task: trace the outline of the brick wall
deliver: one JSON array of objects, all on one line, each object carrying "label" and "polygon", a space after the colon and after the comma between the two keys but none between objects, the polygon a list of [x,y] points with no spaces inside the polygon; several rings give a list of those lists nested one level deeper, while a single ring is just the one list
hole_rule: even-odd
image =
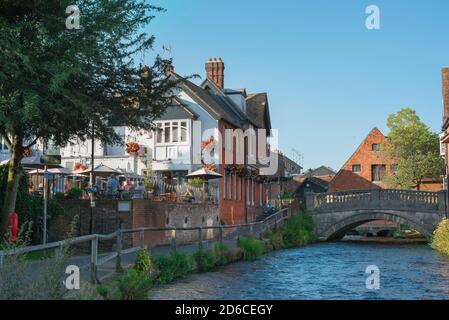
[{"label": "brick wall", "polygon": [[[372,165],[385,165],[387,175],[391,174],[391,165],[395,163],[390,159],[383,159],[378,151],[372,151],[372,145],[376,144],[380,145],[385,139],[384,135],[375,127],[368,135],[354,153],[343,166],[337,174],[331,181],[329,185],[329,192],[345,191],[350,190],[373,189],[387,187],[381,182],[378,181],[372,182]],[[353,165],[360,165],[361,172],[357,173],[352,172]]]},{"label": "brick wall", "polygon": [[[131,212],[118,212],[118,200],[96,200],[96,206],[92,211],[93,220],[92,228],[94,233],[106,234],[116,231],[121,226],[126,229],[144,227],[177,227],[210,226],[219,224],[218,206],[213,204],[173,203],[134,199],[131,203]],[[91,210],[89,200],[61,200],[60,204],[64,207],[64,214],[54,219],[49,227],[51,242],[66,238],[69,231],[71,222],[78,216],[75,226],[75,236],[90,234]],[[145,232],[145,241],[147,245],[164,244],[171,243],[171,232]],[[178,243],[197,241],[197,231],[184,231],[177,234]],[[124,248],[139,244],[139,233],[123,235]],[[212,230],[204,230],[204,239],[210,238],[214,235]],[[114,245],[113,241],[109,245]]]}]

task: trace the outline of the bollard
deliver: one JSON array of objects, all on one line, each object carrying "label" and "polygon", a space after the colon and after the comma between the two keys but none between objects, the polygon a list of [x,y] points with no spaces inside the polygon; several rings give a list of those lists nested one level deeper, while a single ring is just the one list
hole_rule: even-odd
[{"label": "bollard", "polygon": [[178,230],[174,229],[172,231],[172,251],[175,252],[177,251],[177,231]]},{"label": "bollard", "polygon": [[198,249],[200,249],[201,250],[203,246],[202,239],[202,229],[200,226],[198,229]]},{"label": "bollard", "polygon": [[117,249],[116,266],[116,272],[119,273],[122,271],[121,264],[121,260],[122,242],[122,234],[120,230],[117,235],[116,245]]},{"label": "bollard", "polygon": [[98,254],[98,238],[96,235],[95,238],[91,240],[91,282],[94,284],[98,283],[97,282],[97,274]]}]

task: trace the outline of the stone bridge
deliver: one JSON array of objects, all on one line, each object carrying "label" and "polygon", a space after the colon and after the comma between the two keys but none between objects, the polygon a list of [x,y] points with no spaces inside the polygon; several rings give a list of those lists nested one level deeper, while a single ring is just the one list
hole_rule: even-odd
[{"label": "stone bridge", "polygon": [[371,190],[364,190],[330,193],[315,194],[311,193],[306,194],[306,206],[315,223],[315,231],[318,238],[325,241],[341,239],[348,231],[367,222],[377,220],[385,220],[405,224],[418,231],[429,240],[437,224],[445,218],[446,204],[444,192],[433,192],[387,189],[373,189]]}]

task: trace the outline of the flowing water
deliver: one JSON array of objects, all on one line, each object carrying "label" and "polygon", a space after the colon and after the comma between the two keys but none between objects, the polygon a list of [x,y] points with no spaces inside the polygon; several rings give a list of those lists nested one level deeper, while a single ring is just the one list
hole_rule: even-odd
[{"label": "flowing water", "polygon": [[[200,274],[194,274],[172,284],[152,289],[150,299],[449,299],[449,259],[438,254],[425,244],[372,244],[339,242],[315,244],[302,248],[278,251],[263,256],[261,260],[253,262],[238,262],[222,268],[215,272]],[[366,280],[369,275],[364,272],[369,265],[376,265],[380,271],[380,290],[371,290],[366,288]]]}]

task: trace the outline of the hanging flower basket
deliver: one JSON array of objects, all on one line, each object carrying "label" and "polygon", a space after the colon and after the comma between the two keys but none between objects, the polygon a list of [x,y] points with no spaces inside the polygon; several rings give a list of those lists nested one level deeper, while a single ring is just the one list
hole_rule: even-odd
[{"label": "hanging flower basket", "polygon": [[203,165],[203,169],[204,168],[208,170],[215,171],[217,171],[216,165],[213,163],[203,163],[202,167]]},{"label": "hanging flower basket", "polygon": [[202,141],[201,146],[201,150],[203,151],[208,145],[209,147],[209,145],[214,143],[214,138],[212,135],[209,139]]},{"label": "hanging flower basket", "polygon": [[129,142],[125,144],[126,146],[126,152],[131,155],[137,155],[140,149],[140,145],[138,143],[134,142]]},{"label": "hanging flower basket", "polygon": [[87,168],[87,166],[81,163],[75,163],[74,165],[74,169],[75,171],[82,170],[86,170]]}]

